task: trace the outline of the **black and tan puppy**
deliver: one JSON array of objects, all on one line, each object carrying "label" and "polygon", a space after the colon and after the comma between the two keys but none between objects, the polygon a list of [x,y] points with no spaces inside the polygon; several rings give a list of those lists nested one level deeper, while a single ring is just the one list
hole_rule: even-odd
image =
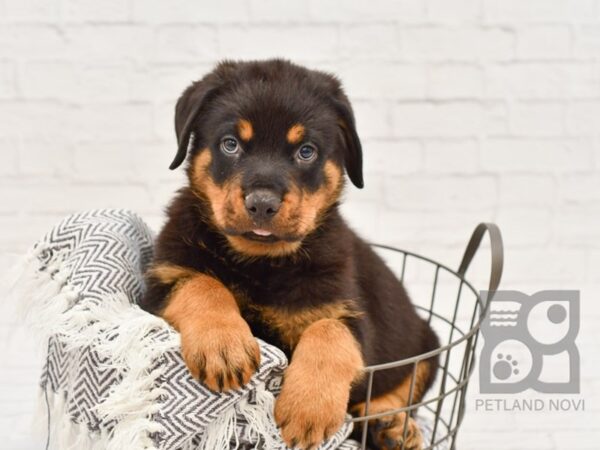
[{"label": "black and tan puppy", "polygon": [[[363,187],[361,148],[350,103],[334,77],[280,60],[254,62],[226,62],[184,91],[176,106],[175,127],[180,148],[170,168],[175,169],[187,159],[188,185],[181,190],[168,209],[168,221],[157,240],[154,263],[148,273],[148,288],[142,307],[163,317],[181,333],[183,357],[192,374],[213,391],[235,389],[248,382],[259,363],[260,353],[254,335],[285,350],[291,359],[274,414],[287,444],[309,449],[334,433],[341,425],[348,410],[356,414],[364,413],[365,379],[361,375],[364,366],[410,357],[437,348],[437,338],[425,322],[418,317],[402,285],[376,254],[346,224],[338,212],[338,201],[344,185],[344,170],[356,187]],[[370,414],[407,405],[413,367],[407,366],[376,373]],[[421,448],[421,436],[413,420],[400,413],[374,423],[373,443],[381,448],[402,448],[404,420],[409,420],[405,449]],[[418,364],[413,394],[416,403],[432,383],[438,362],[433,359]]]}]

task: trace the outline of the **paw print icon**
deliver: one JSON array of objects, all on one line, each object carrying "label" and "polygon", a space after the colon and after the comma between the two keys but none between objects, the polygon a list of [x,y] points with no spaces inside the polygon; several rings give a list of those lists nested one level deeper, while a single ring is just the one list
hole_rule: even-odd
[{"label": "paw print icon", "polygon": [[497,291],[492,296],[486,291],[482,292],[482,299],[491,298],[489,317],[482,322],[482,332],[484,343],[481,355],[479,377],[481,393],[517,393],[529,389],[544,393],[580,393],[580,359],[575,340],[579,330],[579,291],[569,290],[560,291],[541,291],[532,295],[528,295],[517,291]]},{"label": "paw print icon", "polygon": [[509,354],[505,356],[503,354],[499,353],[497,357],[497,361],[494,363],[493,370],[495,376],[500,380],[505,380],[509,378],[513,375],[519,375],[518,361],[512,358],[512,355]]}]

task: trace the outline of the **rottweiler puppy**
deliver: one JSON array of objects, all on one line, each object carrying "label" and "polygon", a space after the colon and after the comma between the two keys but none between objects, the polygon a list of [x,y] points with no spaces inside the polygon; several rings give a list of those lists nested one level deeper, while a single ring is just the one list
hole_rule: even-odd
[{"label": "rottweiler puppy", "polygon": [[[355,186],[363,188],[362,152],[351,105],[336,77],[280,60],[246,62],[221,62],[213,71],[187,88],[176,103],[175,126],[179,148],[170,168],[175,169],[187,159],[188,185],[181,189],[168,208],[168,220],[157,239],[153,264],[147,274],[147,290],[141,307],[166,319],[181,335],[182,355],[192,375],[214,391],[234,390],[247,383],[261,362],[256,336],[284,350],[290,359],[274,414],[285,442],[291,447],[312,448],[337,431],[348,411],[363,415],[367,384],[362,370],[364,366],[407,358],[438,348],[437,336],[416,313],[404,288],[376,253],[348,227],[338,210],[345,172]],[[418,402],[433,382],[438,360],[434,359],[375,373],[369,414],[407,406],[414,369],[413,402]],[[412,418],[396,413],[374,421],[370,441],[381,449],[419,449],[422,445],[421,434]],[[405,443],[402,434],[407,419],[408,433]]]}]

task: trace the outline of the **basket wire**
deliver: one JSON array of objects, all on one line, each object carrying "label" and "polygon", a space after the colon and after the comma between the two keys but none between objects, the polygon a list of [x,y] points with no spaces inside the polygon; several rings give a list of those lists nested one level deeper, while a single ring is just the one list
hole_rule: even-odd
[{"label": "basket wire", "polygon": [[[418,408],[420,415],[430,418],[432,423],[430,442],[424,450],[432,450],[443,444],[445,448],[455,449],[457,435],[464,417],[467,386],[475,365],[475,355],[481,322],[485,319],[490,301],[500,282],[503,263],[503,249],[500,231],[495,224],[482,223],[475,228],[458,270],[454,270],[443,264],[421,255],[389,246],[372,244],[379,252],[391,252],[402,257],[399,276],[400,281],[404,282],[407,268],[413,260],[433,268],[433,274],[428,301],[425,305],[415,304],[416,309],[429,325],[445,326],[449,329],[445,336],[434,327],[442,344],[438,349],[406,359],[369,366],[364,369],[367,381],[364,415],[349,419],[360,432],[360,450],[367,450],[369,428],[374,419],[404,412],[413,417]],[[370,414],[374,373],[405,365],[412,365],[412,369],[407,406]],[[483,295],[464,277],[486,231],[489,233],[492,258],[490,281],[487,295]],[[437,356],[439,360],[435,383],[421,401],[413,402],[418,363]],[[457,283],[455,296],[446,299],[454,303],[443,303],[440,297],[440,281],[445,275]],[[408,420],[404,420],[403,434],[405,443],[408,431]],[[449,306],[449,311],[443,312],[438,309]],[[465,306],[467,296],[472,301]],[[461,312],[461,304],[467,313]]]}]

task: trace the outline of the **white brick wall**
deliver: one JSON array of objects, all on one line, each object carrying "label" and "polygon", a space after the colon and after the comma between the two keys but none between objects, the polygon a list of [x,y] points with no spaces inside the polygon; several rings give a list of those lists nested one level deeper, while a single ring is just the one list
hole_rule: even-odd
[{"label": "white brick wall", "polygon": [[[139,211],[156,228],[160,226],[163,208],[183,178],[167,169],[175,148],[172,124],[173,103],[186,84],[202,75],[220,58],[256,58],[281,56],[340,74],[354,103],[365,150],[366,188],[362,191],[348,190],[344,212],[365,237],[413,249],[456,266],[471,229],[479,221],[494,220],[503,228],[506,247],[505,288],[535,290],[565,287],[581,289],[583,318],[579,341],[582,358],[586,413],[557,415],[538,413],[467,414],[459,449],[597,449],[600,445],[600,374],[596,333],[600,326],[600,268],[600,0],[374,0],[285,2],[273,0],[231,0],[210,2],[142,0],[77,1],[73,0],[0,0],[0,269],[4,269],[54,222],[71,211],[104,207],[128,207]],[[33,409],[38,371],[35,348],[27,333],[15,327],[16,318],[7,305],[0,319],[0,431],[5,449],[40,449],[42,444],[29,435],[27,424]],[[484,287],[487,258],[481,257],[472,277]],[[472,410],[477,387],[473,386],[468,407]]]}]

